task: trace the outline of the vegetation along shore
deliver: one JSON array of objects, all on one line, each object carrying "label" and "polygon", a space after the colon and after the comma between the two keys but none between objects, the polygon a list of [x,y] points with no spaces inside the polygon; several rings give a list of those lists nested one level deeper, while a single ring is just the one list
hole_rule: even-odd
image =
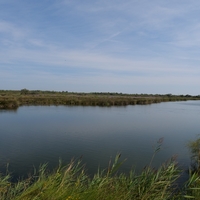
[{"label": "vegetation along shore", "polygon": [[49,91],[31,90],[23,89],[21,90],[0,90],[0,109],[16,109],[20,106],[27,105],[70,105],[93,106],[115,106],[138,105],[142,105],[156,103],[172,101],[200,100],[200,95],[195,96],[187,95],[177,95],[167,94],[163,95],[155,94],[154,95],[150,94],[134,94],[112,93],[77,93],[64,91],[60,92],[53,91]]},{"label": "vegetation along shore", "polygon": [[46,164],[42,165],[37,172],[36,172],[28,178],[14,183],[10,182],[11,176],[9,173],[6,175],[0,175],[0,199],[3,200],[51,200],[118,200],[173,200],[200,199],[200,166],[199,162],[200,158],[200,139],[198,139],[189,143],[189,147],[191,151],[192,166],[188,168],[188,180],[179,187],[177,179],[178,180],[183,171],[179,169],[176,159],[172,158],[156,169],[151,166],[154,158],[156,154],[160,149],[162,142],[158,142],[150,163],[145,167],[141,173],[137,174],[132,170],[126,174],[119,172],[119,168],[123,164],[124,160],[121,161],[120,154],[117,155],[114,160],[110,161],[106,170],[99,170],[93,175],[87,175],[84,165],[81,164],[81,161],[72,161],[67,165],[63,166],[60,161],[57,168],[52,172],[48,172]]}]

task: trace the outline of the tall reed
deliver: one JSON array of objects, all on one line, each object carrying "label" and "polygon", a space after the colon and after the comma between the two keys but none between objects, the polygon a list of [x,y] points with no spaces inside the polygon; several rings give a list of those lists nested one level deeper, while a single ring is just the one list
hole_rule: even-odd
[{"label": "tall reed", "polygon": [[126,174],[119,172],[119,169],[125,160],[121,160],[121,155],[117,154],[114,160],[109,162],[108,167],[103,170],[99,170],[92,176],[87,174],[84,165],[78,160],[73,160],[67,165],[63,166],[60,160],[58,167],[53,171],[49,173],[47,164],[41,165],[38,171],[28,178],[24,180],[20,180],[16,183],[11,182],[11,176],[8,172],[6,175],[0,175],[0,199],[3,200],[78,200],[171,200],[194,199],[200,199],[200,179],[199,160],[200,156],[199,152],[200,148],[200,139],[191,142],[189,145],[192,155],[192,161],[196,163],[195,168],[191,167],[189,171],[189,178],[182,188],[178,187],[177,182],[182,172],[179,168],[175,159],[171,158],[156,169],[152,167],[152,165],[154,158],[161,148],[162,143],[162,139],[160,139],[155,147],[152,158],[149,164],[144,168],[142,172],[138,174],[133,170]]},{"label": "tall reed", "polygon": [[85,171],[83,166],[80,161],[71,161],[68,165],[64,166],[60,163],[58,168],[54,172],[48,173],[47,170],[47,165],[42,165],[37,173],[36,173],[31,177],[25,180],[19,181],[18,183],[12,184],[9,180],[10,176],[8,175],[0,177],[0,199],[3,200],[11,199],[22,200],[46,199],[59,200],[87,200],[106,200],[110,199],[115,200],[129,200],[133,199],[138,200],[173,199],[173,194],[175,190],[174,184],[179,175],[179,171],[175,162],[172,160],[164,164],[156,170],[151,168],[150,166],[146,167],[141,174],[136,174],[133,170],[127,175],[117,172],[123,161],[120,161],[120,155],[117,155],[112,164],[110,164],[108,168],[104,170],[98,170],[96,174],[92,177],[88,176]]}]

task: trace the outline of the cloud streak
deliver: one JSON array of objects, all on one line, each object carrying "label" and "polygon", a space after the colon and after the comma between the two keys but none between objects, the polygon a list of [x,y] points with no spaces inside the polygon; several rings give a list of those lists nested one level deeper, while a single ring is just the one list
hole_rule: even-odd
[{"label": "cloud streak", "polygon": [[198,94],[198,90],[193,87],[199,85],[198,77],[200,74],[199,64],[200,42],[199,36],[200,32],[199,13],[200,2],[193,0],[189,2],[185,0],[171,1],[165,1],[154,0],[150,2],[146,0],[136,1],[127,0],[123,1],[93,1],[89,0],[83,1],[75,1],[65,0],[58,2],[48,2],[50,3],[36,1],[29,4],[20,0],[16,3],[15,1],[11,7],[7,1],[1,2],[0,17],[4,20],[0,20],[0,77],[1,75],[0,86],[4,89],[12,89],[12,85],[19,88],[24,84],[32,88],[40,85],[33,82],[38,79],[44,89],[59,88],[64,89],[66,84],[77,91],[81,88],[90,91],[95,91],[95,84],[97,89],[103,91],[108,89],[108,84],[110,90],[120,92],[127,91],[134,92],[130,85],[138,85],[137,92],[141,89],[141,93],[149,88],[149,93],[153,92],[162,93],[162,89],[158,85],[164,86],[166,93],[171,93],[171,89],[175,92],[194,93]]}]

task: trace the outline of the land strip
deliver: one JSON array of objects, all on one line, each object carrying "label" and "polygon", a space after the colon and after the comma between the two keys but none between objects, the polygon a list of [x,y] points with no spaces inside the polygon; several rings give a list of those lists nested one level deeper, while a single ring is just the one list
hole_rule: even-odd
[{"label": "land strip", "polygon": [[200,100],[200,95],[195,96],[187,95],[178,95],[166,94],[162,95],[158,94],[134,94],[112,93],[77,93],[64,91],[60,92],[54,91],[49,91],[31,90],[23,89],[21,90],[0,90],[0,109],[16,109],[20,106],[29,105],[68,105],[79,106],[77,105],[86,106],[115,106],[138,105],[143,105],[155,103],[174,101]]}]

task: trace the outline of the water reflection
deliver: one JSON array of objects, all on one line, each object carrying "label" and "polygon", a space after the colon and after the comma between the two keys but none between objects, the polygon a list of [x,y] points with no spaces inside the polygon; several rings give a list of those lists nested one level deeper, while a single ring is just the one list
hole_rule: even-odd
[{"label": "water reflection", "polygon": [[3,113],[17,113],[18,108],[14,109],[0,109],[0,114]]}]

